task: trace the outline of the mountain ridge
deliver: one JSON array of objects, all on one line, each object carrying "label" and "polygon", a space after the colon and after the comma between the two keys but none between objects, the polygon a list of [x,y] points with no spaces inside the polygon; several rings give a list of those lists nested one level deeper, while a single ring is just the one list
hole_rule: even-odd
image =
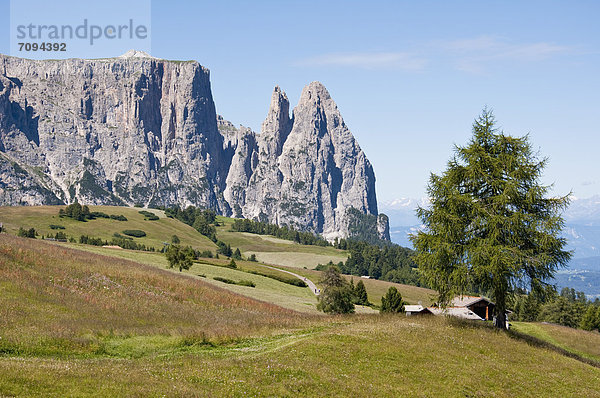
[{"label": "mountain ridge", "polygon": [[[274,89],[268,114],[259,134],[245,127],[237,128],[217,115],[211,91],[209,71],[197,62],[183,62],[136,56],[97,60],[80,59],[36,61],[0,55],[0,203],[5,205],[70,203],[75,200],[89,204],[140,204],[147,206],[193,205],[212,208],[224,215],[235,215],[298,228],[318,233],[331,240],[348,236],[349,210],[353,207],[362,213],[378,216],[374,171],[369,161],[345,124],[335,103],[321,82],[312,82],[304,88],[299,102],[291,113],[286,94],[278,86]],[[383,224],[380,229],[380,238],[389,239]]]}]

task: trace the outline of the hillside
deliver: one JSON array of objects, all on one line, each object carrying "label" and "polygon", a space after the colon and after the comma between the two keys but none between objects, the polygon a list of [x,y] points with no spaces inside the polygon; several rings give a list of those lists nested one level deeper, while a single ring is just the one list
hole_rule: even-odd
[{"label": "hillside", "polygon": [[549,350],[533,346],[481,324],[448,320],[442,317],[366,316],[337,317],[311,316],[239,296],[187,276],[135,263],[61,247],[55,244],[0,234],[0,395],[5,396],[242,396],[423,396],[450,397],[460,396],[533,397],[546,396],[599,397],[600,370]]},{"label": "hillside", "polygon": [[[147,233],[146,237],[132,239],[137,243],[143,244],[160,250],[165,242],[170,243],[172,235],[177,235],[183,245],[189,245],[198,250],[210,250],[214,251],[216,247],[214,243],[189,226],[176,220],[166,217],[162,211],[128,207],[106,206],[90,206],[91,212],[103,212],[110,215],[124,215],[128,221],[120,221],[103,218],[83,222],[65,217],[60,219],[58,210],[66,206],[2,206],[0,210],[0,220],[7,232],[15,235],[20,227],[27,229],[34,228],[42,235],[53,234],[60,231],[77,239],[82,235],[87,235],[111,241],[115,233],[122,234],[123,230],[141,230]],[[145,216],[139,213],[144,210],[149,211],[161,219],[152,221],[145,220]],[[65,228],[60,230],[52,229],[49,225],[59,225]]]},{"label": "hillside", "polygon": [[[225,260],[205,259],[195,263],[192,268],[184,273],[214,285],[245,296],[272,303],[301,312],[316,313],[317,298],[309,289],[297,287],[258,275],[251,274],[240,269],[277,274],[277,271],[265,268],[262,264],[285,268],[306,277],[318,283],[321,272],[309,270],[320,263],[346,261],[347,252],[328,247],[303,245],[269,236],[229,231],[234,219],[218,216],[217,238],[239,249],[245,257],[255,254],[261,263],[238,261],[240,270],[234,270],[224,267],[229,262]],[[58,216],[59,210],[65,206],[24,206],[20,207],[0,207],[0,220],[9,234],[16,234],[19,228],[35,228],[41,235],[54,234],[59,231],[78,240],[82,234],[109,240],[116,234],[128,229],[144,230],[148,236],[132,239],[136,242],[159,249],[175,235],[179,237],[182,245],[189,245],[198,250],[210,250],[214,255],[217,245],[191,227],[177,220],[165,217],[161,210],[110,206],[90,206],[90,211],[126,216],[127,222],[101,218],[84,222]],[[131,260],[165,270],[167,263],[164,254],[102,247],[73,243],[59,243],[64,246],[126,260]],[[375,280],[364,280],[371,302],[378,304],[390,285],[396,286],[408,303],[429,303],[433,292],[427,289]],[[231,279],[236,281],[249,280],[256,284],[255,289],[216,281],[214,277]],[[153,221],[147,220],[139,211],[150,211],[161,218]],[[61,230],[52,230],[49,225],[63,225]],[[372,312],[366,308],[358,308],[358,312]],[[281,272],[279,276],[288,277],[289,275]]]}]

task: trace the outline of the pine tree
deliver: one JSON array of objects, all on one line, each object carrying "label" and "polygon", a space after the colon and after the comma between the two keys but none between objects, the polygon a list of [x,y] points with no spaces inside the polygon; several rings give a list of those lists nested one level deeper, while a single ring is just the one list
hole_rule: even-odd
[{"label": "pine tree", "polygon": [[591,331],[599,328],[599,324],[598,326],[597,311],[594,305],[589,305],[581,321],[580,325],[581,329]]},{"label": "pine tree", "polygon": [[403,300],[401,295],[395,287],[391,286],[388,290],[385,296],[382,297],[382,302],[380,310],[381,313],[399,313],[404,312],[404,305]]},{"label": "pine tree", "polygon": [[356,298],[356,304],[363,305],[369,305],[367,292],[364,284],[362,280],[359,280],[354,290],[354,294]]},{"label": "pine tree", "polygon": [[416,250],[415,260],[426,282],[439,293],[439,301],[445,306],[455,294],[468,293],[469,287],[476,287],[480,291],[490,291],[496,304],[497,327],[505,328],[505,313],[508,294],[525,281],[537,286],[553,276],[554,272],[568,262],[571,254],[563,249],[567,241],[559,236],[564,223],[559,213],[568,206],[569,197],[545,198],[550,188],[539,183],[547,159],[538,160],[532,149],[527,137],[515,138],[496,131],[492,111],[484,110],[473,126],[473,137],[466,147],[455,146],[453,158],[448,162],[446,171],[440,176],[431,173],[428,189],[431,205],[428,209],[418,208],[417,214],[426,228],[411,238]]}]

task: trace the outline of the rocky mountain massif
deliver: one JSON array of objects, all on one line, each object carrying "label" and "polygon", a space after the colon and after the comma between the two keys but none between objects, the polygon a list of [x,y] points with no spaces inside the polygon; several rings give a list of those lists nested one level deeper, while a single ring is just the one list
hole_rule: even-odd
[{"label": "rocky mountain massif", "polygon": [[304,88],[299,102],[292,112],[286,94],[278,87],[274,89],[269,110],[260,134],[243,127],[237,128],[216,114],[210,86],[209,71],[196,62],[165,61],[137,53],[133,56],[96,60],[57,60],[35,61],[0,55],[0,205],[31,205],[70,203],[77,199],[80,203],[154,206],[191,205],[213,208],[222,215],[251,218],[312,231],[331,239],[351,235],[352,214],[362,214],[382,238],[389,239],[387,217],[378,215],[373,168],[344,122],[336,105],[322,84],[315,81]]}]

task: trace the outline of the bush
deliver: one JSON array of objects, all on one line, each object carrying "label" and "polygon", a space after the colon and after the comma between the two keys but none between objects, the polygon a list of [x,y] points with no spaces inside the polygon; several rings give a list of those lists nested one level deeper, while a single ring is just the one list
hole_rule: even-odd
[{"label": "bush", "polygon": [[234,259],[231,259],[228,265],[227,266],[227,267],[232,268],[237,268],[237,265]]},{"label": "bush", "polygon": [[237,283],[233,280],[216,276],[218,277],[213,277],[213,279],[227,284],[235,284]]},{"label": "bush", "polygon": [[110,215],[110,219],[120,221],[128,221],[128,219],[123,215]]},{"label": "bush", "polygon": [[59,230],[64,230],[65,228],[64,226],[60,225],[51,224],[50,226],[49,224],[50,229],[54,230],[61,229]]},{"label": "bush", "polygon": [[174,244],[179,244],[180,242],[180,238],[176,235],[172,235],[171,242]]},{"label": "bush", "polygon": [[38,234],[34,228],[29,228],[31,229],[26,230],[21,227],[18,231],[17,236],[22,237],[35,239]]},{"label": "bush", "polygon": [[198,257],[208,258],[212,258],[213,257],[213,253],[209,250],[204,250],[198,254]]},{"label": "bush", "polygon": [[107,214],[102,212],[91,212],[90,214],[91,218],[109,218],[111,217]]},{"label": "bush", "polygon": [[138,213],[144,215],[145,219],[148,220],[154,221],[155,220],[159,220],[159,217],[155,215],[155,214],[145,210],[143,210],[138,212]]},{"label": "bush", "polygon": [[251,255],[248,259],[248,261],[255,262],[257,262],[257,259],[255,254],[251,254]]},{"label": "bush", "polygon": [[140,230],[125,230],[124,229],[123,234],[130,236],[136,237],[138,238],[146,236],[146,234],[144,231]]},{"label": "bush", "polygon": [[120,234],[115,232],[113,235],[113,237],[119,239],[123,239],[132,241],[133,239],[133,238],[128,236],[124,236]]},{"label": "bush", "polygon": [[213,279],[227,284],[232,284],[249,287],[253,287],[253,289],[256,285],[251,281],[245,280],[241,280],[237,282],[233,280],[226,278],[220,277],[216,276],[218,277],[213,277]]},{"label": "bush", "polygon": [[232,254],[232,258],[237,260],[241,260],[242,258],[241,252],[239,248],[236,248],[235,252]]}]

